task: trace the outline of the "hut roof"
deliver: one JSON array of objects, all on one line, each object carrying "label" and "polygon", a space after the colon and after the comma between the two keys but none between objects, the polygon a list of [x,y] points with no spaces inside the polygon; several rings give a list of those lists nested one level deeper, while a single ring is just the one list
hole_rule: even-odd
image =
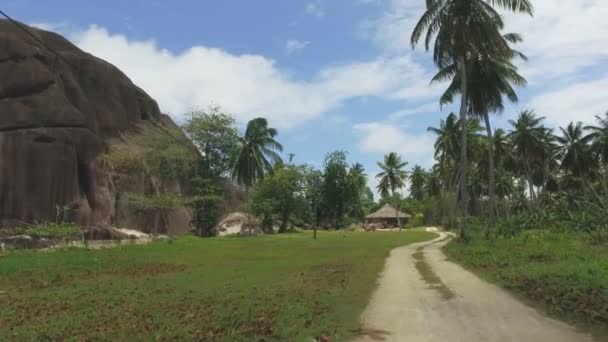
[{"label": "hut roof", "polygon": [[397,218],[397,213],[399,218],[410,218],[411,216],[405,213],[398,211],[395,210],[395,208],[388,204],[384,206],[379,210],[374,213],[370,214],[365,217],[368,219],[372,219],[393,218]]}]

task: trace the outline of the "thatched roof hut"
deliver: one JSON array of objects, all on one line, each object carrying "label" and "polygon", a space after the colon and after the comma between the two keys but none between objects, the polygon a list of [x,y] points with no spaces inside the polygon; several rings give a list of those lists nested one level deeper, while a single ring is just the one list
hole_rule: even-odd
[{"label": "thatched roof hut", "polygon": [[388,204],[387,204],[379,210],[373,213],[366,216],[365,218],[367,224],[376,223],[381,223],[387,226],[391,226],[396,227],[398,224],[397,216],[401,224],[402,225],[406,224],[411,216],[405,213],[396,210],[395,208]]}]

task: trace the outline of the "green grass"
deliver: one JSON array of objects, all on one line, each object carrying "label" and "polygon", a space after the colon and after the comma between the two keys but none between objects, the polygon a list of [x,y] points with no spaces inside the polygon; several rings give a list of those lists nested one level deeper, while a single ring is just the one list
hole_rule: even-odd
[{"label": "green grass", "polygon": [[0,256],[0,336],[12,340],[183,340],[253,341],[257,340],[304,341],[316,336],[326,335],[335,340],[345,340],[358,325],[359,316],[365,307],[376,284],[377,277],[390,250],[395,247],[432,238],[435,234],[416,231],[399,233],[319,232],[319,240],[313,241],[309,232],[252,238],[228,239],[203,239],[185,237],[172,242],[164,241],[144,246],[130,246],[94,251],[75,249],[53,252],[16,252]]},{"label": "green grass", "polygon": [[589,244],[588,235],[569,233],[553,233],[530,231],[511,239],[499,238],[489,241],[482,238],[480,233],[468,245],[455,241],[444,247],[447,255],[488,280],[512,290],[535,303],[549,313],[576,323],[585,323],[584,326],[599,328],[604,335],[608,324],[608,245]]}]

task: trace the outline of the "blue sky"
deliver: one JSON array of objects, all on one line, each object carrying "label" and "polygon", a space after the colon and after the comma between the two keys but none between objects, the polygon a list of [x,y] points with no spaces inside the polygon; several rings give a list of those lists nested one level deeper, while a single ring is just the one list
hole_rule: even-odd
[{"label": "blue sky", "polygon": [[[158,101],[161,108],[178,122],[189,109],[217,104],[233,114],[240,124],[255,116],[265,116],[278,128],[286,153],[296,153],[296,161],[321,165],[325,153],[338,149],[349,150],[351,162],[363,162],[371,176],[378,171],[375,162],[391,150],[399,153],[412,165],[432,166],[433,137],[425,131],[428,126],[436,126],[453,108],[440,109],[437,102],[442,86],[428,87],[434,71],[429,55],[422,48],[412,51],[407,41],[413,25],[423,10],[424,0],[232,0],[212,1],[110,0],[94,5],[90,1],[58,0],[51,2],[28,0],[4,0],[1,8],[19,20],[62,33],[80,47],[115,64]],[[520,103],[509,107],[494,123],[503,127],[521,109],[532,108],[547,118],[547,125],[558,126],[573,120],[592,122],[594,116],[608,111],[608,2],[601,0],[563,0],[557,7],[554,0],[535,0],[535,18],[506,14],[507,31],[521,33],[525,40],[518,48],[529,56],[530,62],[521,65],[521,73],[529,80],[529,87],[520,90]]]}]

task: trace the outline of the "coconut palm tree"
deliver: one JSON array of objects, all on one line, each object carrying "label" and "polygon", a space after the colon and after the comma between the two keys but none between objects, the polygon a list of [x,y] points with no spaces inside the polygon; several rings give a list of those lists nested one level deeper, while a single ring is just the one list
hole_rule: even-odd
[{"label": "coconut palm tree", "polygon": [[608,195],[608,112],[606,112],[604,116],[596,116],[597,126],[586,126],[584,130],[590,131],[589,135],[591,140],[592,150],[596,157],[602,164],[603,168],[602,172],[603,176],[603,181],[602,181],[604,189],[606,195]]},{"label": "coconut palm tree", "polygon": [[434,146],[435,150],[435,158],[438,162],[438,169],[442,179],[446,181],[444,183],[446,191],[452,191],[456,181],[456,173],[454,169],[455,163],[459,160],[460,142],[460,127],[458,118],[454,113],[450,113],[445,120],[441,119],[439,128],[432,127],[428,127],[426,131],[433,133],[437,136]]},{"label": "coconut palm tree", "polygon": [[[282,164],[282,160],[277,151],[283,151],[283,146],[274,139],[279,134],[275,128],[268,127],[268,121],[264,118],[255,118],[248,122],[244,136],[239,138],[239,145],[234,164],[232,175],[233,179],[239,184],[245,187],[247,197],[249,203],[249,191],[251,187],[264,177],[265,174],[273,172],[273,165],[278,164]],[[250,214],[251,210],[248,209],[248,216],[250,221]],[[249,227],[251,230],[251,221]]]},{"label": "coconut palm tree", "polygon": [[510,120],[509,122],[514,129],[509,133],[509,137],[514,149],[514,154],[519,164],[523,165],[523,173],[527,181],[529,190],[530,202],[533,203],[535,199],[533,180],[533,164],[541,159],[544,152],[548,150],[547,142],[545,138],[546,134],[546,128],[541,124],[545,117],[537,117],[534,111],[524,110],[519,115],[516,121]]},{"label": "coconut palm tree", "polygon": [[603,163],[608,164],[608,112],[606,112],[603,117],[599,116],[595,116],[598,126],[586,126],[584,129],[591,132],[589,134],[593,148],[594,153],[601,159]]},{"label": "coconut palm tree", "polygon": [[[515,50],[499,51],[501,55],[479,54],[477,58],[470,59],[468,69],[468,114],[484,119],[488,140],[492,141],[493,135],[489,115],[490,113],[500,114],[504,109],[503,97],[514,103],[518,102],[518,97],[513,86],[526,86],[527,82],[517,71],[517,67],[510,61],[515,58],[527,60],[526,56]],[[494,143],[487,143],[488,163],[487,167],[488,181],[489,209],[490,223],[486,227],[486,237],[489,237],[491,231],[495,224],[496,201],[495,196],[495,165]],[[461,77],[455,64],[452,64],[442,70],[433,78],[432,82],[440,82],[451,79],[451,83],[440,99],[441,105],[452,103],[455,96],[460,94]],[[509,42],[516,43],[521,41],[521,37],[516,34],[509,34],[502,36]]]},{"label": "coconut palm tree", "polygon": [[426,182],[427,175],[424,169],[418,165],[415,165],[409,177],[410,179],[410,198],[416,200],[420,200],[424,199],[425,195],[424,187]]},{"label": "coconut palm tree", "polygon": [[427,197],[436,197],[441,194],[442,184],[440,172],[440,168],[439,164],[435,164],[427,175],[425,184],[424,185],[424,191]]},{"label": "coconut palm tree", "polygon": [[476,57],[481,54],[502,55],[501,51],[510,51],[507,40],[500,34],[504,24],[500,15],[492,6],[495,5],[511,11],[532,14],[533,9],[529,0],[426,0],[427,7],[425,12],[420,18],[411,35],[411,44],[413,48],[425,34],[425,45],[427,52],[434,38],[433,61],[441,69],[454,64],[460,77],[460,92],[461,96],[460,115],[463,134],[461,144],[460,173],[463,177],[460,186],[462,204],[462,214],[461,237],[467,241],[467,191],[466,180],[467,170],[466,121],[468,94],[468,60]]},{"label": "coconut palm tree", "polygon": [[[401,158],[396,152],[392,152],[384,156],[384,162],[377,162],[378,166],[383,170],[375,176],[379,179],[378,189],[383,196],[387,195],[390,190],[394,198],[396,198],[396,191],[404,187],[407,177],[407,173],[404,169],[408,163],[401,160]],[[398,227],[401,229],[400,219],[398,213],[398,206],[396,202],[395,208]]]},{"label": "coconut palm tree", "polygon": [[594,136],[583,134],[583,127],[581,122],[576,123],[570,122],[566,128],[560,127],[562,135],[555,138],[559,144],[558,151],[558,156],[560,159],[560,167],[571,180],[570,184],[574,185],[579,190],[585,184],[585,180],[591,177],[597,165],[597,161],[593,156],[590,143]]}]

